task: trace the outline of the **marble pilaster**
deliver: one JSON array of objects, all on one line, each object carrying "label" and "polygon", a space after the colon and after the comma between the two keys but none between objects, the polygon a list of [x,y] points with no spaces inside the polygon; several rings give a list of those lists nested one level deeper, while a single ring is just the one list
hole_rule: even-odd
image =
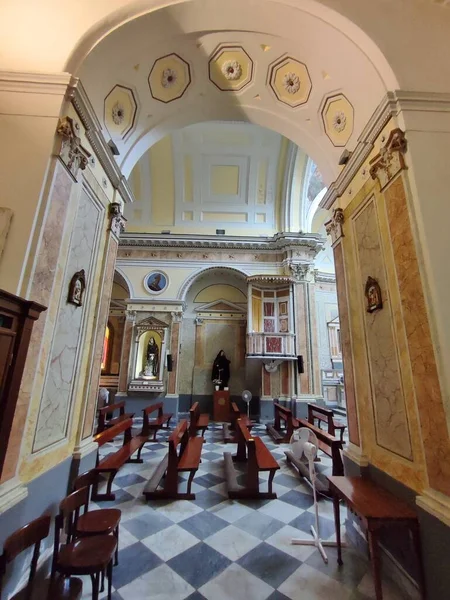
[{"label": "marble pilaster", "polygon": [[118,392],[123,393],[127,392],[129,380],[129,370],[131,350],[132,345],[133,327],[135,316],[135,311],[127,311],[124,327],[121,352],[120,361]]},{"label": "marble pilaster", "polygon": [[172,359],[172,371],[168,375],[168,394],[176,394],[177,392],[178,359],[179,353],[180,331],[181,322],[177,314],[173,319],[172,324],[171,333],[170,352]]}]

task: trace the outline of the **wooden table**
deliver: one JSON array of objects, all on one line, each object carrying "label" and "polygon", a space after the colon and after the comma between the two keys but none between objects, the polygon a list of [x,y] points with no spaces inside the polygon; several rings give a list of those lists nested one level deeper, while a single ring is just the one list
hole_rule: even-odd
[{"label": "wooden table", "polygon": [[219,422],[230,422],[230,394],[229,390],[215,390],[213,397],[213,417],[214,421]]},{"label": "wooden table", "polygon": [[402,523],[409,527],[419,562],[419,585],[422,598],[425,599],[424,578],[423,578],[418,519],[414,510],[407,504],[366,478],[359,477],[329,476],[330,490],[333,495],[334,514],[336,531],[336,537],[338,552],[338,564],[342,565],[339,500],[341,499],[347,504],[348,508],[360,517],[367,531],[376,596],[376,600],[382,600],[382,588],[380,567],[379,540],[379,531],[382,527],[393,523],[398,524]]}]

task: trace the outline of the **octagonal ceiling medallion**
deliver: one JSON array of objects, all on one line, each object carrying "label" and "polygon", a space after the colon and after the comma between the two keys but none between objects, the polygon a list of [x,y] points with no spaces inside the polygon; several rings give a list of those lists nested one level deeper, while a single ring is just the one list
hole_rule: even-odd
[{"label": "octagonal ceiling medallion", "polygon": [[153,98],[161,102],[168,103],[180,98],[183,96],[191,82],[191,75],[189,63],[174,53],[169,55],[158,58],[154,63],[150,72],[148,79],[151,94]]},{"label": "octagonal ceiling medallion", "polygon": [[104,121],[106,127],[113,138],[123,139],[133,128],[137,111],[137,103],[133,91],[129,88],[117,84],[108,94],[105,98],[104,103]]},{"label": "octagonal ceiling medallion", "polygon": [[308,101],[312,88],[311,80],[306,65],[297,60],[287,56],[279,59],[270,65],[269,70],[269,86],[279,101],[293,108],[303,105]]},{"label": "octagonal ceiling medallion", "polygon": [[340,93],[335,95],[327,97],[324,102],[321,112],[325,132],[334,146],[341,147],[345,146],[352,135],[354,122],[354,108],[344,94]]},{"label": "octagonal ceiling medallion", "polygon": [[251,82],[253,75],[253,62],[251,58],[241,46],[233,46],[221,45],[215,51],[209,61],[209,76],[211,81],[222,91],[231,91],[236,92],[240,91]]}]

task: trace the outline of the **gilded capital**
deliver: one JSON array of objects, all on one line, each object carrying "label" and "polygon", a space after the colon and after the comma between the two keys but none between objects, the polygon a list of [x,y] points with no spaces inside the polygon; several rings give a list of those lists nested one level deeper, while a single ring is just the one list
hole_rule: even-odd
[{"label": "gilded capital", "polygon": [[407,148],[407,143],[404,132],[398,128],[390,132],[389,137],[384,146],[380,149],[380,153],[370,161],[371,166],[370,170],[370,174],[373,179],[378,179],[382,191],[394,178],[400,172],[406,168],[404,158]]},{"label": "gilded capital", "polygon": [[62,161],[76,181],[79,170],[85,170],[91,155],[81,144],[81,140],[77,133],[77,124],[69,117],[67,116],[59,119],[57,133],[61,141],[59,149],[59,155]]},{"label": "gilded capital", "polygon": [[326,230],[327,234],[331,236],[332,244],[336,243],[340,238],[344,237],[343,228],[343,224],[345,220],[344,216],[343,209],[339,208],[335,208],[331,219],[325,223]]}]

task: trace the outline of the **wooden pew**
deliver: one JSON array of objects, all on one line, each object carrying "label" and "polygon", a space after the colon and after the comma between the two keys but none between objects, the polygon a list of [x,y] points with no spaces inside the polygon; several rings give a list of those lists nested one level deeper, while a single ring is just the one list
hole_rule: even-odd
[{"label": "wooden pew", "polygon": [[[140,457],[142,448],[148,440],[147,436],[138,435],[132,438],[132,430],[133,420],[130,417],[94,436],[93,441],[98,444],[99,448],[123,432],[124,436],[123,444],[120,449],[100,460],[98,453],[96,468],[99,473],[104,473],[108,474],[107,489],[106,493],[98,493],[98,483],[93,486],[92,501],[105,500],[115,500],[115,495],[110,491],[115,477],[120,468],[126,463],[142,463],[143,461]],[[136,458],[131,458],[136,451],[138,453]]]},{"label": "wooden pew", "polygon": [[241,413],[236,403],[232,401],[230,409],[230,423],[223,423],[224,444],[229,442],[234,443],[235,441],[236,423],[239,418],[242,421],[249,431],[251,431],[253,424],[247,415]]},{"label": "wooden pew", "polygon": [[[236,434],[238,446],[237,453],[234,457],[228,452],[224,453],[225,472],[228,490],[229,499],[248,499],[252,498],[263,499],[276,499],[277,495],[272,491],[272,484],[275,473],[280,467],[270,452],[259,437],[253,437],[249,431],[243,420],[239,418],[236,422]],[[233,462],[247,462],[246,485],[242,486],[237,483],[237,474]],[[259,486],[259,472],[269,471],[268,487],[268,491],[260,491]]]},{"label": "wooden pew", "polygon": [[[96,433],[99,434],[107,428],[112,427],[117,424],[130,418],[133,418],[134,414],[128,413],[130,414],[125,413],[125,401],[121,401],[113,404],[107,405],[101,408],[97,409],[98,420],[97,429]],[[107,416],[110,414],[114,414],[118,410],[120,414],[116,416],[107,420]]]},{"label": "wooden pew", "polygon": [[[168,441],[169,447],[167,454],[156,468],[144,489],[143,493],[147,499],[195,499],[195,494],[191,492],[191,487],[194,476],[198,469],[201,458],[201,452],[204,441],[203,437],[190,437],[188,427],[187,420],[181,420],[176,427],[170,436]],[[178,492],[178,476],[180,472],[189,472],[189,476],[187,484],[187,492]],[[159,485],[164,478],[162,489],[158,489]]]},{"label": "wooden pew", "polygon": [[274,401],[274,423],[265,425],[267,432],[272,438],[275,443],[289,443],[294,430],[298,428],[298,420],[294,418],[290,409],[284,407]]},{"label": "wooden pew", "polygon": [[[342,459],[342,441],[308,422],[307,420],[302,419],[298,419],[299,427],[305,427],[314,432],[318,440],[319,449],[332,458],[332,475],[340,476],[344,475],[344,469]],[[309,480],[309,467],[307,461],[303,462],[298,460],[290,450],[285,450],[287,464],[293,463],[299,471],[301,476]],[[328,478],[325,474],[316,472],[316,488],[318,492],[331,497]]]},{"label": "wooden pew", "polygon": [[[158,404],[151,405],[143,409],[143,426],[141,435],[149,438],[153,432],[153,437],[152,441],[157,441],[156,434],[159,429],[169,429],[170,421],[173,415],[172,413],[163,413],[163,403],[156,403]],[[155,411],[159,411],[156,417],[151,420],[148,415]]]},{"label": "wooden pew", "polygon": [[308,403],[308,422],[315,426],[315,420],[317,419],[319,428],[322,421],[327,425],[327,431],[331,436],[335,436],[336,430],[340,430],[340,440],[344,443],[343,437],[346,426],[344,423],[338,420],[334,419],[333,411],[317,405]]},{"label": "wooden pew", "polygon": [[197,430],[202,432],[202,437],[204,437],[205,430],[208,428],[209,422],[209,414],[201,414],[200,411],[199,403],[196,401],[189,411],[190,420],[189,427],[189,435],[194,438],[197,434]]}]

